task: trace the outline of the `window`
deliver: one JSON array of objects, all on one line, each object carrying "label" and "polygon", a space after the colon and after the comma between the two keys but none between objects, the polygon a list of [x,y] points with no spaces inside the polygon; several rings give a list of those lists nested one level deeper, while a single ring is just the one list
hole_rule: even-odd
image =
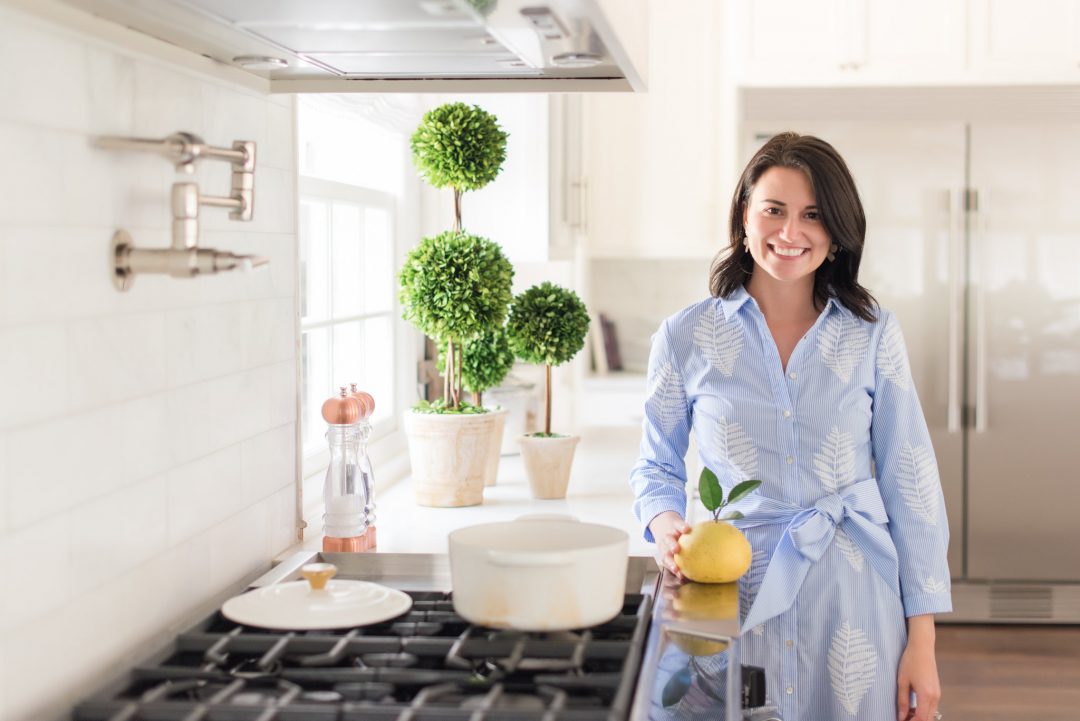
[{"label": "window", "polygon": [[300,432],[303,463],[304,518],[313,524],[321,514],[321,472],[329,460],[321,404],[342,386],[352,383],[375,396],[376,406],[369,448],[379,483],[401,477],[390,467],[404,452],[404,438],[398,426],[399,409],[413,401],[417,336],[401,319],[396,297],[396,275],[406,249],[419,234],[418,181],[411,167],[408,139],[419,118],[420,102],[416,96],[354,96],[311,95],[298,98],[299,203],[298,224],[300,255]]},{"label": "window", "polygon": [[301,357],[302,361],[301,421],[304,458],[316,457],[325,450],[325,423],[321,416],[321,404],[341,386],[353,382],[377,398],[373,421],[373,440],[393,429],[393,411],[401,404],[395,395],[394,286],[394,198],[386,193],[319,179],[300,178]]}]

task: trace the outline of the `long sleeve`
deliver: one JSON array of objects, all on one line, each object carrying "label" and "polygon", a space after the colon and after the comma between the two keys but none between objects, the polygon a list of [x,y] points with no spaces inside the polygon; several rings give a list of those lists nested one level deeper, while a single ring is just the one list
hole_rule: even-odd
[{"label": "long sleeve", "polygon": [[651,520],[664,511],[675,511],[685,517],[687,500],[685,487],[686,483],[685,455],[688,447],[691,418],[680,366],[672,351],[667,321],[652,338],[640,455],[630,475],[630,485],[635,494],[634,513],[644,527],[644,537],[650,541],[654,540],[647,526]]},{"label": "long sleeve", "polygon": [[877,346],[871,429],[873,454],[880,491],[889,519],[889,528],[897,551],[903,604],[906,616],[952,611],[951,584],[947,560],[949,530],[935,455],[911,374],[904,338],[898,323],[891,313],[882,310],[881,332]]}]

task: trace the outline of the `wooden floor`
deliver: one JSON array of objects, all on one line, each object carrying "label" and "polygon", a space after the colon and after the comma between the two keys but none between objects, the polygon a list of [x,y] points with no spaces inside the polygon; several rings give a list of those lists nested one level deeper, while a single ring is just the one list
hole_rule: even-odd
[{"label": "wooden floor", "polygon": [[937,628],[937,656],[943,696],[941,706],[943,721],[1080,721],[1080,626],[951,625],[939,624]]}]

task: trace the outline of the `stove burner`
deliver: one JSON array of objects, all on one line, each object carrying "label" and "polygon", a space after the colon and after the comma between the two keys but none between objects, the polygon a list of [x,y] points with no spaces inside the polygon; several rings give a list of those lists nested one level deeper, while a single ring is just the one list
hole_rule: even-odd
[{"label": "stove burner", "polygon": [[172,653],[159,664],[135,668],[126,689],[79,704],[71,718],[76,721],[320,721],[355,719],[388,721],[614,721],[628,716],[651,611],[649,597],[628,594],[622,614],[608,623],[573,633],[528,633],[472,626],[453,613],[449,593],[421,592],[407,618],[361,628],[315,633],[292,633],[237,626],[217,613],[178,636]]},{"label": "stove burner", "polygon": [[392,683],[372,682],[352,682],[336,684],[332,693],[336,693],[345,699],[351,701],[380,701],[392,697],[394,688]]}]

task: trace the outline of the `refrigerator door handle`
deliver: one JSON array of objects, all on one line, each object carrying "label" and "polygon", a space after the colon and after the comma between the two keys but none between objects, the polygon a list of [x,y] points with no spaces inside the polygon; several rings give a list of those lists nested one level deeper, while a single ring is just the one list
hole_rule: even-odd
[{"label": "refrigerator door handle", "polygon": [[964,287],[966,283],[964,257],[963,191],[955,192],[949,191],[948,196],[949,286],[947,394],[947,429],[949,433],[959,433],[961,429],[962,409],[961,365],[962,361],[962,320]]},{"label": "refrigerator door handle", "polygon": [[976,189],[967,189],[968,197],[966,203],[969,219],[971,257],[978,265],[974,272],[974,280],[972,287],[974,294],[974,314],[973,343],[975,351],[973,372],[975,389],[973,414],[975,432],[982,433],[988,429],[988,390],[987,367],[986,303],[982,257],[979,247],[984,235],[983,219],[979,211],[980,199]]}]

